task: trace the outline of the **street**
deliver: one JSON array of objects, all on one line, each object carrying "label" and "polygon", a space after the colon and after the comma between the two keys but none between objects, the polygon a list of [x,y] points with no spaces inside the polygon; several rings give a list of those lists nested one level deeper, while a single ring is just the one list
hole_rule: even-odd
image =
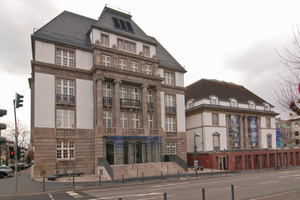
[{"label": "street", "polygon": [[203,177],[184,179],[183,178],[179,181],[158,182],[145,184],[122,185],[105,187],[94,189],[83,189],[77,188],[74,191],[68,190],[57,192],[48,192],[35,194],[10,196],[0,197],[0,199],[20,199],[24,200],[47,199],[53,200],[64,199],[70,199],[103,200],[114,199],[118,200],[121,198],[124,200],[147,200],[164,199],[164,193],[167,193],[167,199],[175,200],[192,199],[202,199],[202,187],[205,191],[205,200],[228,199],[228,200],[232,199],[232,184],[234,188],[234,199],[270,200],[283,199],[290,200],[299,199],[300,193],[300,168],[284,170],[275,170],[256,172],[258,171],[249,171],[225,176]]}]

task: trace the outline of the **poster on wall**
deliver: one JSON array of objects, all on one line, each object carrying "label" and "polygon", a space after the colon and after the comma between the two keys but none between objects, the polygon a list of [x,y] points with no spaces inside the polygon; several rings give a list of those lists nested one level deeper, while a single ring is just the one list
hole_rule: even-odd
[{"label": "poster on wall", "polygon": [[248,133],[250,137],[250,141],[252,144],[255,143],[257,144],[258,142],[257,125],[257,122],[256,117],[252,116],[251,115],[248,119],[248,126],[249,128]]},{"label": "poster on wall", "polygon": [[239,120],[239,116],[237,115],[231,115],[230,118],[231,122],[230,123],[230,134],[232,137],[232,145],[238,144],[237,145],[240,143],[240,135]]}]

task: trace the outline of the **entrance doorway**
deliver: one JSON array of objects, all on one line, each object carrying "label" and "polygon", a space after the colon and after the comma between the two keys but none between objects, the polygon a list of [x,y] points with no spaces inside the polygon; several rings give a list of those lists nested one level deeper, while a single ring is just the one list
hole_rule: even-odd
[{"label": "entrance doorway", "polygon": [[114,143],[112,142],[107,142],[106,145],[106,158],[107,162],[111,165],[114,165]]},{"label": "entrance doorway", "polygon": [[225,156],[220,156],[218,159],[218,165],[220,170],[227,170],[227,157]]}]

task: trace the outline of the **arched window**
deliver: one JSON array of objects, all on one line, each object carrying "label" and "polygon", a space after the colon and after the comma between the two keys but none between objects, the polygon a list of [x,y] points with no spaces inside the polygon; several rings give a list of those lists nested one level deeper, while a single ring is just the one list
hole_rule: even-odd
[{"label": "arched window", "polygon": [[251,109],[255,110],[256,108],[255,102],[251,101],[248,101],[249,107],[249,109]]},{"label": "arched window", "polygon": [[210,96],[210,103],[213,105],[218,105],[219,104],[219,100],[217,96]]},{"label": "arched window", "polygon": [[264,110],[266,111],[270,111],[270,105],[268,103],[264,103]]},{"label": "arched window", "polygon": [[231,98],[229,99],[230,103],[230,107],[237,107],[237,100],[233,98]]},{"label": "arched window", "polygon": [[215,132],[212,136],[213,140],[213,146],[214,150],[220,150],[220,134],[216,132],[216,134]]}]

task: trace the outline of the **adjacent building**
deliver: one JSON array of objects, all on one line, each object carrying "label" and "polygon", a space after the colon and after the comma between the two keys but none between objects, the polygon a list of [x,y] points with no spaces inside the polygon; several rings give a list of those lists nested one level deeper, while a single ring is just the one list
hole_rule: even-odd
[{"label": "adjacent building", "polygon": [[186,71],[156,39],[147,35],[133,20],[129,13],[118,10],[105,6],[98,20],[92,19],[76,14],[65,11],[37,30],[31,35],[32,45],[31,77],[29,80],[31,92],[31,142],[34,148],[35,161],[34,172],[35,176],[42,176],[50,174],[72,172],[97,173],[98,166],[104,163],[111,165],[123,165],[139,163],[147,163],[161,161],[165,155],[175,155],[186,161],[185,104],[184,75]]},{"label": "adjacent building", "polygon": [[276,132],[275,117],[277,114],[274,110],[274,106],[269,103],[242,86],[232,83],[215,80],[202,79],[186,87],[186,97],[185,95],[186,109],[187,141],[188,164],[192,166],[196,155],[200,165],[212,168],[221,169],[228,169],[232,170],[261,168],[274,166],[276,163],[275,157],[276,141]]}]

